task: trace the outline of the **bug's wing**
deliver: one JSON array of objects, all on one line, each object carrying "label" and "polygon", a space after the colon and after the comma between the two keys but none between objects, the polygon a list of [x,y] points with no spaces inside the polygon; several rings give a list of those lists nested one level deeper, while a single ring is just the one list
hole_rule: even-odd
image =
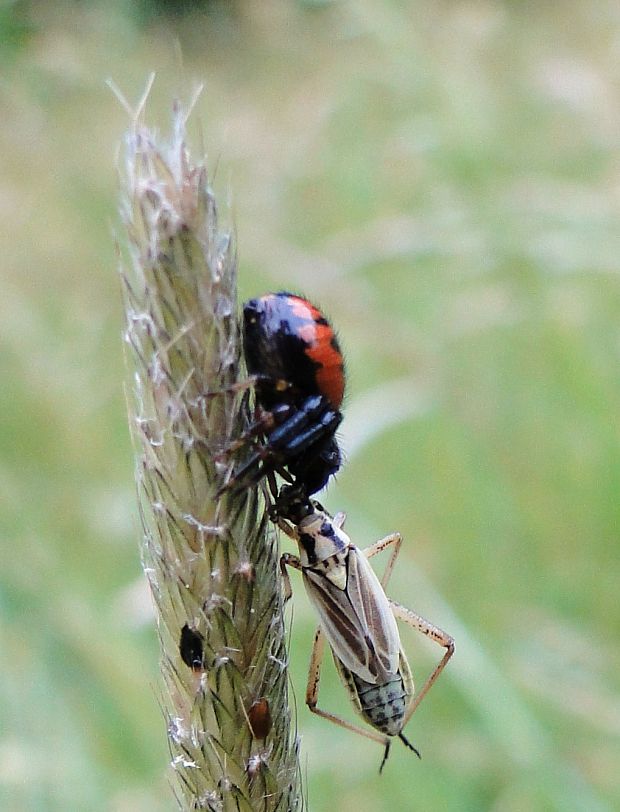
[{"label": "bug's wing", "polygon": [[347,558],[348,562],[347,593],[354,611],[361,625],[367,632],[369,639],[369,646],[374,649],[374,656],[381,671],[386,674],[396,674],[399,666],[400,640],[397,624],[382,586],[364,554],[357,548],[351,545]]},{"label": "bug's wing", "polygon": [[323,631],[334,653],[346,668],[367,682],[374,684],[385,681],[387,676],[398,671],[400,641],[396,623],[383,589],[366,559],[355,547],[351,547],[347,559],[347,590],[338,589],[324,574],[304,569],[304,582],[309,596],[318,613]]},{"label": "bug's wing", "polygon": [[314,572],[310,569],[304,569],[303,576],[306,591],[318,614],[321,627],[336,657],[351,671],[368,683],[376,683],[376,669],[373,673],[370,667],[373,653],[368,644],[365,631],[354,611],[346,591],[339,589],[321,573]]}]

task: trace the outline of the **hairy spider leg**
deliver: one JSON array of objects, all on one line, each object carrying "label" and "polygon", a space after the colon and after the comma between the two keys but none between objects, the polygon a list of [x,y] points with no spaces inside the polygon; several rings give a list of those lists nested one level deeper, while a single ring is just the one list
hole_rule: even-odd
[{"label": "hairy spider leg", "polygon": [[[284,419],[282,423],[268,433],[265,444],[257,448],[247,461],[242,465],[218,492],[218,496],[227,490],[239,490],[254,484],[271,471],[294,464],[303,453],[331,437],[343,418],[340,413],[332,409],[324,396],[313,396],[304,401],[303,407],[292,412],[272,413],[276,420]],[[290,472],[293,477],[302,472],[295,469]]]}]

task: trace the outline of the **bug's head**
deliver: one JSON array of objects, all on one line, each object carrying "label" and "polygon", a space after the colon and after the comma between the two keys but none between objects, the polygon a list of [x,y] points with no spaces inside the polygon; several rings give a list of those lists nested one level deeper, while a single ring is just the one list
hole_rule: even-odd
[{"label": "bug's head", "polygon": [[304,488],[294,484],[282,486],[270,512],[271,518],[275,516],[285,519],[295,525],[299,525],[302,520],[315,512],[318,504],[308,498]]}]

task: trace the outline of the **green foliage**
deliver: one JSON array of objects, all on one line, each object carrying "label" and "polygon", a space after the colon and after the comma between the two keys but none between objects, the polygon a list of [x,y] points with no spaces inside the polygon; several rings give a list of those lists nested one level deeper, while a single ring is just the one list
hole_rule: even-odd
[{"label": "green foliage", "polygon": [[5,60],[13,57],[24,47],[35,30],[35,26],[27,13],[27,3],[23,0],[5,0],[0,7],[0,59]]}]

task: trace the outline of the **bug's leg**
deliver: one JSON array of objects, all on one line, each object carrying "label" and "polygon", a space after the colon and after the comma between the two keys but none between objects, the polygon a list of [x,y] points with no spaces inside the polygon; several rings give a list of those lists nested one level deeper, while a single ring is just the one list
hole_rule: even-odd
[{"label": "bug's leg", "polygon": [[[279,471],[285,461],[286,453],[282,453],[274,439],[285,429],[285,434],[300,422],[304,428],[309,416],[296,410],[291,404],[283,403],[270,410],[265,410],[259,407],[256,411],[255,419],[237,439],[230,442],[226,448],[215,456],[216,460],[224,461],[235,452],[245,447],[251,447],[254,451],[218,491],[216,497],[221,496],[226,490],[240,490],[256,483],[264,476],[275,470]],[[265,444],[260,442],[261,436],[267,436]]]},{"label": "bug's leg", "polygon": [[[334,433],[342,418],[340,414],[330,409],[320,416],[300,412],[299,415],[304,414],[305,420],[300,419],[293,424],[293,417],[290,421],[291,425],[286,424],[282,426],[287,430],[276,436],[277,429],[269,435],[269,440],[280,448],[284,448],[288,456],[296,456],[325,437]],[[311,423],[311,419],[317,419],[316,423]],[[304,426],[310,424],[307,428]]]},{"label": "bug's leg", "polygon": [[256,383],[264,376],[250,375],[245,379],[222,387],[216,390],[201,393],[203,398],[212,398],[222,394],[241,392],[255,387]]},{"label": "bug's leg", "polygon": [[[287,521],[283,518],[281,516],[277,516],[276,523],[281,530],[290,538],[294,541],[297,542],[299,538],[299,534],[295,526]],[[292,567],[296,565],[291,564]]]},{"label": "bug's leg", "polygon": [[400,533],[393,533],[376,542],[369,547],[363,550],[364,555],[369,558],[379,553],[385,549],[393,545],[393,548],[385,568],[383,575],[380,580],[381,586],[385,589],[393,570],[395,563],[400,551],[402,540]]},{"label": "bug's leg", "polygon": [[[270,519],[274,524],[279,524],[281,518],[278,505],[279,497],[279,490],[275,471],[267,471],[266,476],[267,490],[265,494],[267,512]],[[290,532],[286,530],[285,531],[290,537]]]},{"label": "bug's leg", "polygon": [[238,491],[259,482],[263,474],[272,469],[272,467],[265,468],[264,462],[270,458],[270,451],[259,447],[251,457],[248,462],[239,469],[220,487],[216,493],[216,498],[219,498],[228,491]]},{"label": "bug's leg", "polygon": [[[224,460],[236,451],[248,444],[255,444],[258,436],[273,427],[273,421],[271,413],[257,406],[255,412],[254,420],[236,440],[232,440],[219,452],[214,456],[218,460]],[[229,385],[215,391],[203,393],[202,398],[209,399],[224,394],[241,392],[255,387],[258,382],[271,379],[261,375],[253,375],[244,380]]]},{"label": "bug's leg", "polygon": [[265,476],[275,471],[282,474],[281,464],[272,448],[268,444],[254,446],[255,450],[246,463],[237,469],[234,473],[216,493],[217,499],[227,491],[238,491],[256,484]]},{"label": "bug's leg", "polygon": [[263,411],[250,427],[219,456],[225,458],[231,453],[249,444],[251,440],[262,434],[266,435],[266,443],[256,446],[254,452],[217,493],[216,498],[228,490],[239,490],[255,483],[271,471],[280,469],[292,458],[297,458],[323,439],[333,433],[342,420],[340,413],[330,408],[323,396],[314,396],[307,399],[302,408],[297,409],[290,404],[284,403],[277,406],[268,412]]},{"label": "bug's leg", "polygon": [[[276,507],[273,504],[269,513],[269,517],[273,523],[277,525],[289,538],[296,542],[299,542],[299,532],[293,523],[279,514]],[[295,566],[293,563],[291,566]]]},{"label": "bug's leg", "polygon": [[278,487],[274,471],[270,471],[266,477],[270,495],[271,499],[275,502],[278,497]]},{"label": "bug's leg", "polygon": [[[272,449],[267,442],[263,444],[256,438],[241,445],[251,446],[254,450],[248,460],[236,470],[231,466],[231,475],[216,493],[218,498],[228,490],[238,491],[257,485],[263,477],[267,478],[268,486],[273,499],[277,502],[277,482],[275,478],[276,473],[290,485],[294,482],[293,476],[283,467],[287,461],[280,460],[277,450]],[[226,451],[220,455],[216,455],[216,459],[225,460],[229,456]]]},{"label": "bug's leg", "polygon": [[409,609],[394,601],[389,599],[390,606],[395,617],[409,625],[446,649],[444,656],[431,673],[422,687],[409,706],[403,720],[403,727],[405,726],[421,702],[441,673],[454,652],[454,641],[452,637],[441,629]]},{"label": "bug's leg", "polygon": [[203,398],[212,398],[222,394],[242,392],[254,388],[260,383],[267,384],[279,391],[286,391],[291,388],[291,383],[282,379],[275,379],[271,376],[260,373],[250,374],[243,380],[232,383],[215,390],[201,393]]},{"label": "bug's leg", "polygon": [[292,458],[299,458],[307,450],[316,446],[320,441],[333,434],[342,420],[342,415],[330,407],[324,396],[311,396],[297,409],[288,404],[282,404],[276,407],[268,414],[272,416],[272,426],[268,427],[266,444],[272,449],[273,455],[284,463]]},{"label": "bug's leg", "polygon": [[292,596],[292,587],[289,575],[287,569],[287,565],[301,571],[303,570],[301,563],[298,557],[285,552],[281,557],[279,563],[284,585],[284,602],[288,601]]},{"label": "bug's leg", "polygon": [[316,632],[311,655],[306,692],[306,704],[311,712],[339,726],[370,739],[384,746],[386,750],[384,761],[387,756],[390,741],[389,737],[365,729],[349,722],[332,713],[323,710],[317,706],[319,689],[321,666],[324,650],[325,638],[319,626]]},{"label": "bug's leg", "polygon": [[346,513],[340,511],[333,516],[332,523],[337,529],[342,529],[344,525],[346,518]]},{"label": "bug's leg", "polygon": [[256,445],[257,438],[273,429],[275,424],[273,413],[257,408],[255,418],[253,421],[241,434],[237,439],[231,441],[217,456],[217,458],[224,459],[245,446],[252,444]]},{"label": "bug's leg", "polygon": [[263,428],[262,421],[257,421],[250,426],[243,434],[236,439],[231,441],[219,452],[215,456],[216,461],[224,461],[230,456],[240,449],[250,445],[256,447],[256,441],[258,436],[263,433]]}]

